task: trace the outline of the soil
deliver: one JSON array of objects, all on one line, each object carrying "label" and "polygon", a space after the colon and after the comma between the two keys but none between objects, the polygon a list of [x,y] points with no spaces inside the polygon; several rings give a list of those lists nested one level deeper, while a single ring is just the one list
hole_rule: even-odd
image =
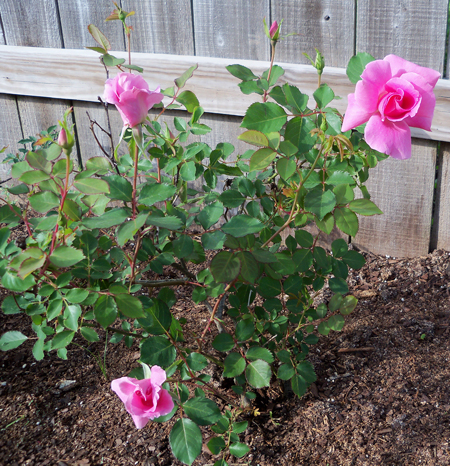
[{"label": "soil", "polygon": [[[356,309],[349,317],[343,331],[323,337],[312,349],[309,359],[315,366],[319,378],[302,399],[293,396],[283,397],[281,390],[268,390],[260,393],[256,406],[260,415],[248,415],[249,428],[243,436],[252,449],[243,459],[229,458],[227,463],[267,466],[317,465],[330,466],[373,465],[450,465],[450,395],[449,386],[450,364],[449,294],[450,258],[448,251],[436,251],[425,257],[398,260],[366,253],[367,264],[360,271],[352,271],[349,278],[351,292],[360,300]],[[104,378],[94,358],[84,349],[71,345],[65,362],[52,353],[37,363],[31,354],[32,342],[28,341],[17,349],[0,355],[0,465],[55,465],[59,466],[128,465],[181,465],[170,453],[168,437],[172,423],[150,423],[143,430],[137,430],[119,399],[110,389],[110,380],[126,375],[136,366],[139,355],[137,343],[129,350],[123,342],[109,346],[106,358],[108,381]],[[180,286],[177,290],[179,300],[175,306],[176,317],[184,316],[192,330],[202,331],[210,313],[202,306],[194,306]],[[0,333],[15,329],[31,336],[29,318],[21,315],[0,315]],[[208,452],[206,445],[210,431],[205,428],[203,452],[193,465],[212,465],[218,459]],[[104,341],[89,345],[89,351],[102,355]],[[76,342],[86,347],[88,343],[80,337]],[[218,331],[213,327],[211,337]]]}]

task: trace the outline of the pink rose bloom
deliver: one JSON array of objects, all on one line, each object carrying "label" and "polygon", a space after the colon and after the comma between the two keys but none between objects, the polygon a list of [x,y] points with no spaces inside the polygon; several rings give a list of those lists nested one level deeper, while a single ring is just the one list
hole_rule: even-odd
[{"label": "pink rose bloom", "polygon": [[278,25],[277,21],[274,21],[271,26],[269,30],[269,34],[271,38],[273,38],[275,34],[278,29]]},{"label": "pink rose bloom", "polygon": [[356,85],[355,93],[348,96],[348,106],[341,130],[345,132],[367,122],[364,133],[366,141],[371,148],[399,159],[409,159],[411,155],[411,138],[410,127],[415,127],[430,131],[435,105],[435,98],[433,90],[440,76],[438,72],[432,69],[419,66],[394,55],[388,55],[384,59],[370,62],[366,67]]},{"label": "pink rose bloom", "polygon": [[111,388],[119,397],[124,404],[126,409],[131,415],[135,424],[137,429],[143,428],[150,420],[170,413],[174,406],[173,400],[167,390],[160,388],[166,379],[166,374],[164,370],[158,366],[154,366],[150,369],[148,366],[143,364],[145,379],[139,380],[128,377],[123,377],[112,381]]},{"label": "pink rose bloom", "polygon": [[118,74],[115,78],[107,80],[105,84],[104,99],[107,102],[115,105],[121,115],[124,124],[133,127],[143,122],[147,116],[149,110],[154,105],[161,102],[164,96],[160,92],[160,86],[154,91],[150,91],[147,83],[141,76],[123,72]]}]

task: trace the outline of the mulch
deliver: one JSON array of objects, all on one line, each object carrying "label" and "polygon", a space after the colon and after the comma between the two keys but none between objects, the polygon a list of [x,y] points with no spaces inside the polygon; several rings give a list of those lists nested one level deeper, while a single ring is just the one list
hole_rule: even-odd
[{"label": "mulch", "polygon": [[[332,332],[311,349],[309,359],[316,368],[318,379],[302,399],[283,393],[281,387],[259,392],[255,406],[258,410],[247,417],[249,428],[241,437],[252,447],[250,453],[242,459],[229,458],[228,463],[268,466],[316,465],[320,466],[381,465],[450,465],[450,393],[449,386],[450,364],[449,295],[450,257],[448,252],[436,251],[428,256],[402,260],[365,253],[367,264],[360,271],[350,271],[350,291],[360,300],[356,309],[349,317],[342,332]],[[150,423],[143,430],[137,430],[122,404],[110,388],[110,380],[128,374],[131,369],[138,366],[139,351],[136,341],[130,349],[122,342],[109,345],[106,357],[108,381],[103,376],[92,354],[78,346],[70,345],[67,361],[59,360],[55,353],[47,354],[44,360],[36,362],[31,354],[32,340],[17,349],[0,355],[0,465],[52,465],[63,466],[124,465],[181,465],[171,456],[168,437],[172,423]],[[193,306],[188,295],[191,290],[178,287],[174,313],[187,319],[189,329],[200,332],[204,327],[210,313],[202,306]],[[1,333],[16,329],[32,337],[29,318],[21,315],[0,316]],[[194,465],[212,465],[217,459],[205,447],[211,432],[204,428],[204,449]],[[102,357],[105,334],[102,341],[91,345],[80,337],[73,341]],[[212,328],[211,338],[215,336],[216,329]],[[223,383],[216,374],[216,383]]]}]

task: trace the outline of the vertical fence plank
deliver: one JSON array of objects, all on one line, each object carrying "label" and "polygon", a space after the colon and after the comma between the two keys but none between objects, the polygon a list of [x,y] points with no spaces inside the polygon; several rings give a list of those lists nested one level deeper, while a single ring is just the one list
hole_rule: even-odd
[{"label": "vertical fence plank", "polygon": [[439,174],[437,182],[437,188],[434,212],[434,217],[431,246],[432,249],[443,249],[450,250],[450,143],[441,143],[438,165],[439,165]]},{"label": "vertical fence plank", "polygon": [[263,29],[263,18],[269,19],[269,0],[248,0],[244,1],[234,0],[193,0],[196,55],[203,56],[210,56],[222,58],[234,58],[264,60],[270,59],[268,42]]},{"label": "vertical fence plank", "polygon": [[[59,26],[58,12],[55,0],[1,0],[0,5],[0,12],[2,20],[6,45],[27,46],[58,48],[63,48],[63,43]],[[36,134],[40,131],[58,123],[58,120],[62,119],[64,111],[71,105],[69,101],[18,97],[17,104],[22,125],[22,132],[25,137]],[[78,156],[75,151],[74,157]]]},{"label": "vertical fence plank", "polygon": [[[376,253],[398,256],[411,256],[425,254],[429,252],[437,143],[433,142],[413,140],[412,160],[405,162],[390,160],[382,162],[379,168],[374,170],[368,183],[369,192],[373,192],[373,199],[384,213],[382,217],[368,218],[360,218],[360,230],[354,241],[358,246]],[[414,0],[366,0],[358,2],[357,29],[357,51],[365,51],[380,59],[391,52],[421,65],[431,67],[442,72],[445,47],[446,20],[448,4],[447,0],[431,0],[427,2],[418,2]]]},{"label": "vertical fence plank", "polygon": [[73,49],[83,49],[88,46],[98,46],[88,31],[88,25],[93,24],[98,27],[103,34],[107,37],[111,44],[112,50],[125,50],[125,45],[124,36],[122,30],[122,23],[119,21],[104,21],[114,9],[113,3],[109,0],[97,0],[93,1],[76,2],[74,1],[60,1],[58,4],[64,48]]},{"label": "vertical fence plank", "polygon": [[131,50],[137,52],[160,53],[187,55],[194,55],[194,45],[192,21],[192,13],[190,0],[178,0],[174,1],[160,0],[122,0],[122,7],[127,11],[135,11],[136,15],[129,17],[129,24],[133,26],[134,30],[131,35]]},{"label": "vertical fence plank", "polygon": [[396,257],[409,257],[428,253],[430,237],[436,155],[436,142],[421,140],[413,140],[412,158],[407,161],[403,161],[390,158],[380,163],[372,172],[367,185],[373,201],[383,210],[383,215],[370,217],[359,217],[360,223],[360,230],[354,242],[361,249]]},{"label": "vertical fence plank", "polygon": [[[4,153],[0,154],[0,162],[9,153],[16,153],[20,147],[17,143],[19,140],[23,138],[17,107],[16,99],[14,96],[6,95],[0,95],[0,127],[2,131],[0,138],[0,150],[6,146],[8,147]],[[9,176],[11,165],[0,163],[0,181],[6,180]]]},{"label": "vertical fence plank", "polygon": [[272,2],[272,20],[283,21],[281,32],[281,36],[291,33],[297,33],[298,35],[291,36],[277,45],[277,60],[284,62],[310,64],[309,60],[302,54],[306,52],[314,59],[316,53],[315,47],[324,55],[326,65],[336,67],[345,67],[353,54],[354,42],[355,4],[354,0],[314,0],[306,2],[294,0]]}]

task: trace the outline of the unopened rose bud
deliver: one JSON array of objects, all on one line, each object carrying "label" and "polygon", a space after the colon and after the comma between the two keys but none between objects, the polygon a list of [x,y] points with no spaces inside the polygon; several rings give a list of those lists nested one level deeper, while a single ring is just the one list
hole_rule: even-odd
[{"label": "unopened rose bud", "polygon": [[278,25],[277,21],[274,21],[271,26],[269,30],[269,34],[271,39],[273,39],[275,34],[276,33],[278,29]]},{"label": "unopened rose bud", "polygon": [[67,137],[67,135],[65,130],[64,128],[60,131],[57,143],[62,147],[66,146],[68,142]]}]

